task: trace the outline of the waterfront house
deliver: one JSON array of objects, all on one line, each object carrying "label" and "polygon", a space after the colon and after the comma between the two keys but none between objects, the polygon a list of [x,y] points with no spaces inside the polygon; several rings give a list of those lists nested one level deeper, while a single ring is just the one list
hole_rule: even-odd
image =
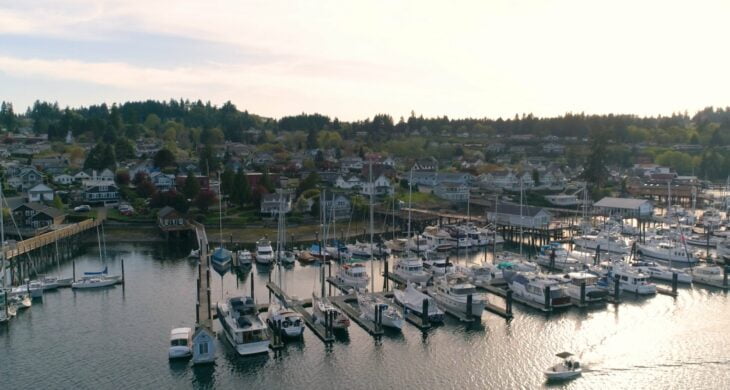
[{"label": "waterfront house", "polygon": [[459,182],[448,182],[444,181],[439,183],[433,188],[432,193],[439,198],[454,202],[467,202],[469,195],[469,186],[463,183]]},{"label": "waterfront house", "polygon": [[323,194],[323,199],[321,205],[324,208],[326,220],[331,220],[333,216],[336,220],[345,219],[349,219],[352,211],[352,204],[349,198],[343,194],[325,190]]},{"label": "waterfront house", "polygon": [[169,206],[165,206],[157,212],[157,219],[158,227],[164,231],[179,230],[188,228],[187,222],[184,215],[175,209]]},{"label": "waterfront house", "polygon": [[413,166],[413,171],[428,171],[435,172],[438,168],[438,161],[434,157],[430,156],[430,157],[420,159],[415,162]]},{"label": "waterfront house", "polygon": [[83,195],[83,200],[88,203],[99,203],[106,204],[119,202],[120,197],[117,185],[113,181],[112,183],[97,181],[87,181],[84,186]]},{"label": "waterfront house", "polygon": [[516,227],[531,228],[547,228],[551,220],[551,214],[544,208],[537,207],[504,202],[499,202],[495,210],[495,204],[487,204],[487,220],[494,223]]},{"label": "waterfront house", "polygon": [[386,176],[381,174],[371,183],[367,181],[362,182],[360,186],[360,193],[365,196],[370,196],[371,194],[376,197],[381,196],[387,196],[393,194],[394,190],[393,186],[390,181]]},{"label": "waterfront house", "polygon": [[54,192],[51,188],[46,185],[41,183],[35,186],[27,191],[28,201],[31,202],[52,202],[54,198]]},{"label": "waterfront house", "polygon": [[91,176],[87,173],[83,171],[80,171],[73,175],[74,181],[75,182],[79,183],[83,183],[86,181],[91,179]]},{"label": "waterfront house", "polygon": [[357,176],[353,175],[349,177],[338,176],[338,177],[333,185],[337,188],[349,190],[354,189],[359,189],[362,187],[363,183],[361,179]]},{"label": "waterfront house", "polygon": [[286,214],[292,211],[292,197],[290,193],[286,192],[278,192],[276,193],[266,194],[262,195],[260,210],[261,214],[273,216],[279,215],[280,208]]},{"label": "waterfront house", "polygon": [[363,167],[364,163],[362,158],[358,156],[353,156],[351,157],[343,157],[340,161],[340,167],[343,172],[354,171],[360,171]]},{"label": "waterfront house", "polygon": [[31,202],[22,204],[13,209],[12,212],[14,218],[19,228],[24,229],[30,228],[33,229],[37,229],[61,225],[66,215],[58,209],[41,204],[39,203]]},{"label": "waterfront house", "polygon": [[43,182],[43,176],[37,169],[30,167],[19,167],[8,173],[8,185],[18,190],[25,191]]}]

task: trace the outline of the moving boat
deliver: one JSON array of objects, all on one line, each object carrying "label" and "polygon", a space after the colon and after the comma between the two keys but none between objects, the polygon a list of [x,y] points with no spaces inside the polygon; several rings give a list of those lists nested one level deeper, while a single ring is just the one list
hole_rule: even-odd
[{"label": "moving boat", "polygon": [[382,314],[381,323],[383,326],[400,330],[403,326],[405,322],[402,315],[398,311],[396,308],[391,306],[383,299],[373,294],[368,294],[356,293],[358,304],[362,317],[374,322],[376,311],[380,310]]},{"label": "moving boat", "polygon": [[565,287],[554,279],[533,273],[526,273],[510,271],[504,271],[504,277],[513,293],[513,297],[517,300],[544,311],[549,311],[570,306],[572,304]]},{"label": "moving boat", "polygon": [[598,276],[589,272],[571,272],[561,276],[557,275],[551,277],[563,285],[568,296],[579,303],[581,299],[581,285],[584,285],[585,293],[584,302],[588,304],[603,303],[607,300],[608,293],[606,289],[598,285]]},{"label": "moving boat", "polygon": [[[475,286],[468,283],[463,277],[454,274],[436,278],[433,286],[427,289],[429,295],[434,298],[438,305],[446,309],[447,312],[453,313],[459,315],[470,315],[477,318],[480,318],[486,304],[486,299],[483,295],[478,293]],[[471,296],[471,308],[467,305]]]},{"label": "moving boat", "polygon": [[333,329],[340,330],[346,329],[350,326],[350,322],[349,318],[330,302],[328,298],[324,297],[318,297],[313,294],[312,301],[313,312],[312,315],[315,322],[324,325],[326,316],[331,313],[333,315],[334,321],[332,325]]},{"label": "moving boat", "polygon": [[415,255],[408,255],[408,256],[396,258],[394,266],[393,273],[408,282],[421,283],[426,283],[431,278],[431,274],[425,271],[423,267],[423,261]]},{"label": "moving boat", "polygon": [[228,298],[225,302],[219,302],[216,307],[218,318],[222,326],[223,334],[239,355],[243,356],[257,354],[267,353],[269,348],[270,338],[269,329],[259,313],[253,298],[246,296]]},{"label": "moving boat", "polygon": [[444,312],[439,308],[434,299],[415,288],[410,282],[404,290],[399,290],[397,289],[393,291],[395,301],[404,307],[406,311],[414,313],[421,318],[423,310],[423,302],[424,300],[428,301],[428,321],[434,323],[443,322],[444,318]]},{"label": "moving boat", "polygon": [[270,240],[262,238],[257,241],[256,246],[256,252],[255,259],[258,264],[271,264],[274,258],[273,253],[273,249]]},{"label": "moving boat", "polygon": [[341,265],[335,277],[336,281],[340,284],[349,287],[356,288],[365,288],[370,280],[370,279],[365,266],[363,263],[354,263],[352,264],[347,264]]},{"label": "moving boat", "polygon": [[302,316],[297,312],[290,309],[280,302],[274,302],[270,304],[267,313],[267,324],[273,331],[280,322],[281,326],[281,335],[286,337],[293,338],[302,337],[305,327],[305,326]]},{"label": "moving boat", "polygon": [[171,330],[170,339],[170,345],[168,353],[169,359],[178,359],[189,358],[193,355],[192,346],[192,338],[193,332],[191,328],[184,327],[182,328],[176,328]]},{"label": "moving boat", "polygon": [[246,249],[241,250],[237,251],[237,257],[238,265],[239,267],[244,266],[249,266],[252,264],[253,258],[251,252]]},{"label": "moving boat", "polygon": [[563,360],[563,361],[548,368],[544,373],[548,381],[555,380],[565,380],[574,378],[581,375],[582,370],[578,361],[571,359],[572,354],[568,352],[562,352],[555,355]]}]

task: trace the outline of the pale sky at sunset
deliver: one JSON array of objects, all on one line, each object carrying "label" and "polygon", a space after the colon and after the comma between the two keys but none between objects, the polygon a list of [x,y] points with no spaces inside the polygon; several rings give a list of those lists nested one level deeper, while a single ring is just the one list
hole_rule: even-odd
[{"label": "pale sky at sunset", "polygon": [[531,112],[539,116],[558,115],[566,112],[660,114],[730,105],[730,53],[727,49],[730,1],[590,1],[584,0],[522,1],[315,1],[136,1],[71,0],[67,1],[0,0],[0,100],[12,101],[19,112],[36,99],[58,101],[61,106],[148,99],[187,98],[222,103],[229,99],[241,109],[267,116],[317,112],[346,119],[362,119],[383,112],[399,117],[414,111],[425,116],[496,117]]}]

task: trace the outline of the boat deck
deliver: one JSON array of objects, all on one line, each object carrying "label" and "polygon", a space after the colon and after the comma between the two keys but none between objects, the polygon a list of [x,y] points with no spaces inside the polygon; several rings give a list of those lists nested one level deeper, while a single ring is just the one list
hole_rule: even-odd
[{"label": "boat deck", "polygon": [[331,302],[351,318],[356,323],[373,336],[381,336],[384,332],[381,325],[379,328],[374,322],[363,317],[361,312],[358,307],[350,304],[349,302],[356,301],[355,295],[330,296]]},{"label": "boat deck", "polygon": [[311,306],[312,302],[311,299],[301,300],[295,300],[288,296],[273,282],[267,282],[266,285],[270,292],[280,299],[289,307],[301,315],[305,323],[319,339],[326,343],[330,343],[334,341],[334,336],[328,333],[324,326],[316,322],[313,317],[312,314],[305,310],[305,306]]}]

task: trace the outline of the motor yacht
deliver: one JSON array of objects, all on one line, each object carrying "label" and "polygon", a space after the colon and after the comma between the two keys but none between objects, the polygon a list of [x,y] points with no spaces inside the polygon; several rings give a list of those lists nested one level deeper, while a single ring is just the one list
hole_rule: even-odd
[{"label": "motor yacht", "polygon": [[239,355],[243,356],[267,353],[270,342],[270,333],[265,321],[261,317],[257,309],[253,298],[246,296],[240,296],[238,297],[231,297],[223,302],[219,302],[216,306],[217,315],[222,327],[222,332],[227,340]]}]

